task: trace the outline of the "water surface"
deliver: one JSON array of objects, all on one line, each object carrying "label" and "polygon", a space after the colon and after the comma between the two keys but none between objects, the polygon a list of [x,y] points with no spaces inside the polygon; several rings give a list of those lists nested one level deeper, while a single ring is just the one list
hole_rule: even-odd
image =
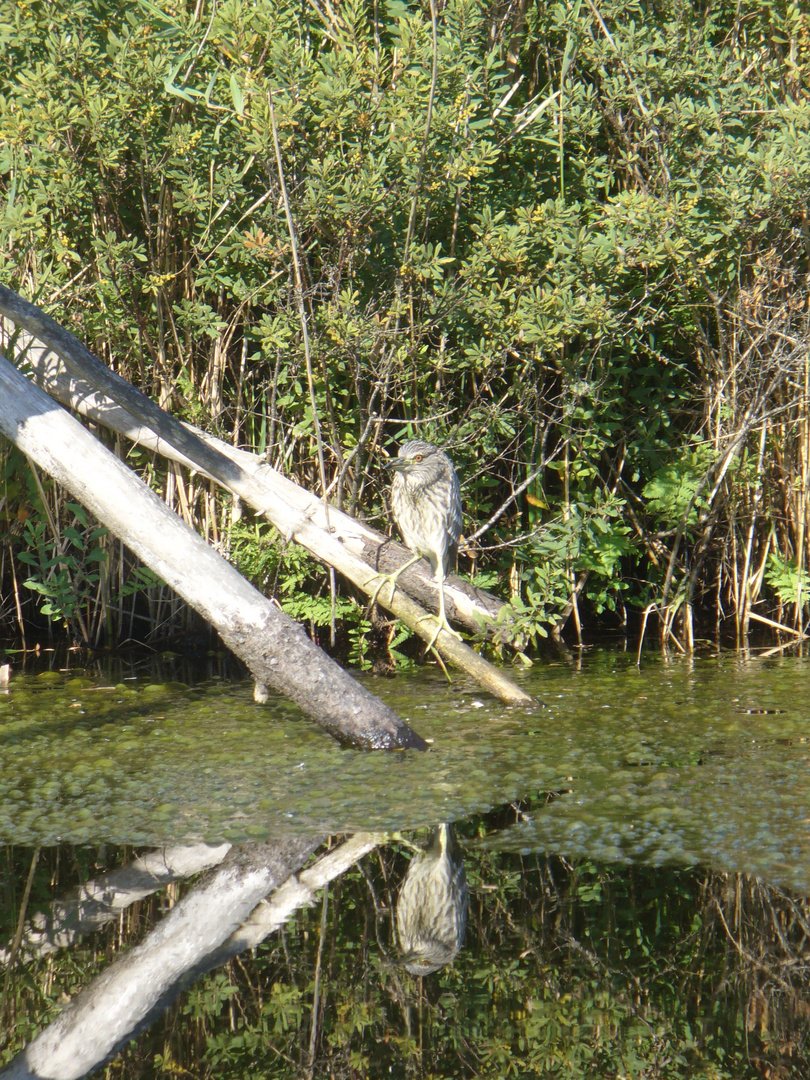
[{"label": "water surface", "polygon": [[810,892],[810,713],[803,691],[810,663],[801,657],[745,661],[733,655],[675,659],[649,655],[638,669],[629,654],[597,652],[575,664],[541,662],[517,678],[546,705],[533,711],[503,706],[462,676],[449,683],[433,668],[395,679],[364,680],[432,744],[430,752],[366,753],[343,749],[282,699],[254,705],[250,683],[210,677],[196,684],[145,677],[112,679],[95,669],[76,669],[17,676],[0,700],[0,839],[6,843],[97,842],[148,844],[189,840],[254,839],[292,830],[412,829],[483,813],[503,804],[528,800],[525,818],[485,842],[511,850],[587,854],[608,861],[695,864],[756,873]]},{"label": "water surface", "polygon": [[412,828],[461,819],[513,801],[530,800],[526,819],[487,841],[503,849],[591,854],[602,860],[711,865],[760,874],[810,892],[810,710],[801,687],[810,676],[807,659],[743,660],[733,656],[680,659],[645,658],[639,668],[626,653],[598,652],[576,664],[540,663],[518,680],[545,705],[532,711],[503,706],[461,676],[451,683],[431,668],[396,679],[366,678],[367,684],[433,744],[429,754],[347,752],[282,699],[256,706],[248,683],[208,677],[196,685],[137,676],[113,681],[102,672],[76,669],[17,676],[0,700],[0,839],[12,843],[86,842],[151,843],[187,840],[254,839],[293,829],[323,829],[327,832]]}]

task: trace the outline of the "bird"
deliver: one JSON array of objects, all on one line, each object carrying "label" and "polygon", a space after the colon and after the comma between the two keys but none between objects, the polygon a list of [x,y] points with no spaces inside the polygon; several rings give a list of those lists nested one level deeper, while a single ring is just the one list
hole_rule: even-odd
[{"label": "bird", "polygon": [[387,468],[395,473],[390,492],[391,510],[404,542],[415,556],[392,574],[384,575],[372,598],[373,603],[386,579],[395,587],[400,574],[423,557],[429,561],[439,589],[439,606],[438,625],[426,651],[433,647],[442,628],[459,637],[451,628],[446,617],[444,593],[444,581],[455,562],[462,526],[462,511],[459,480],[451,459],[443,450],[422,440],[409,440],[400,446],[397,457],[386,464]]},{"label": "bird", "polygon": [[452,825],[443,822],[434,832],[429,847],[414,857],[399,892],[396,907],[396,918],[402,964],[412,975],[427,975],[450,963],[458,953],[465,938],[468,902],[466,877],[461,854]]}]

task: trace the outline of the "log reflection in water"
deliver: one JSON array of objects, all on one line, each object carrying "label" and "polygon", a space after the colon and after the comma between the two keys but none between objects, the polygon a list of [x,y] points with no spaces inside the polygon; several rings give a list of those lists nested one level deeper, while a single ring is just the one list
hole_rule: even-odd
[{"label": "log reflection in water", "polygon": [[[185,879],[221,863],[231,848],[231,843],[216,845],[199,844],[170,846],[146,853],[129,864],[87,882],[76,890],[75,894],[51,904],[48,913],[37,912],[25,926],[16,955],[19,960],[29,960],[68,946],[82,936],[98,929],[115,919],[129,906],[174,882]],[[11,949],[0,949],[0,966],[7,964],[11,958]]]},{"label": "log reflection in water", "polygon": [[[110,1059],[126,1042],[156,1019],[181,991],[201,975],[245,949],[256,945],[298,907],[313,902],[315,890],[342,872],[379,843],[382,837],[366,834],[354,838],[282,888],[278,889],[326,838],[322,837],[288,839],[274,843],[247,845],[232,850],[221,865],[182,899],[142,943],[118,959],[89,985],[0,1074],[7,1080],[47,1076],[53,1080],[77,1080]],[[261,902],[275,888],[278,892],[269,903]]]},{"label": "log reflection in water", "polygon": [[[367,1075],[480,1075],[475,1063],[506,1052],[517,1076],[547,1077],[546,1061],[567,1061],[570,1076],[590,1074],[597,1058],[603,1075],[619,1075],[629,1054],[648,1075],[680,1080],[701,1076],[745,1080],[768,1075],[789,1080],[810,1075],[807,1019],[810,982],[810,902],[747,875],[642,866],[623,866],[482,851],[464,825],[470,891],[468,941],[451,966],[415,983],[399,979],[396,967],[387,962],[395,884],[407,878],[407,860],[400,844],[388,845],[331,890],[328,921],[316,913],[301,915],[288,935],[197,984],[161,1024],[127,1048],[117,1066],[127,1076],[152,1076],[158,1059],[189,1075],[249,1076],[261,1056],[268,1077],[351,1075],[350,1062],[362,1061]],[[256,908],[190,977],[259,941],[278,926],[287,913],[370,848],[376,838],[356,837],[289,881]],[[76,958],[35,965],[15,990],[21,1024],[34,1024],[46,981],[49,1008],[75,979]],[[36,896],[59,863],[57,852],[41,857]],[[17,856],[17,881],[24,882],[28,864]],[[323,993],[312,992],[321,957]],[[134,933],[145,914],[131,916]],[[78,1075],[50,1070],[48,1076]]]}]

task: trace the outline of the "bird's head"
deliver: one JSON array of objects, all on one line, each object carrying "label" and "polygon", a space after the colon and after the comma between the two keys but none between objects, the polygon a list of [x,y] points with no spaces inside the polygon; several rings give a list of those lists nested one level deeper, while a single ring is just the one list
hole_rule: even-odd
[{"label": "bird's head", "polygon": [[427,942],[429,943],[421,943],[421,947],[410,950],[399,958],[399,962],[409,973],[419,976],[424,976],[435,972],[452,962],[459,949],[450,949],[441,943]]},{"label": "bird's head", "polygon": [[385,466],[388,470],[399,473],[408,478],[432,480],[444,473],[450,464],[446,454],[438,448],[421,440],[410,440],[400,446],[397,457],[387,462]]}]

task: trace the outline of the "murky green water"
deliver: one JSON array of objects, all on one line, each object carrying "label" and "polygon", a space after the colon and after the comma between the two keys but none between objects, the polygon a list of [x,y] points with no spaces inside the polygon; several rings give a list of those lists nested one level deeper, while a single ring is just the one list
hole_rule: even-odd
[{"label": "murky green water", "polygon": [[708,865],[751,872],[810,892],[810,711],[802,687],[810,677],[810,662],[799,657],[744,661],[734,656],[663,660],[650,655],[638,670],[628,654],[603,652],[585,656],[579,665],[540,663],[520,680],[547,705],[533,712],[505,707],[459,676],[451,686],[431,668],[394,680],[369,679],[369,685],[433,744],[429,753],[364,753],[344,750],[282,700],[255,706],[249,686],[211,678],[195,686],[65,672],[17,676],[0,700],[0,843],[33,844],[63,840],[144,844],[195,839],[253,839],[292,829],[338,831],[411,828],[465,818],[515,800],[530,800],[524,820],[480,843],[521,852],[544,850],[617,861]]}]

